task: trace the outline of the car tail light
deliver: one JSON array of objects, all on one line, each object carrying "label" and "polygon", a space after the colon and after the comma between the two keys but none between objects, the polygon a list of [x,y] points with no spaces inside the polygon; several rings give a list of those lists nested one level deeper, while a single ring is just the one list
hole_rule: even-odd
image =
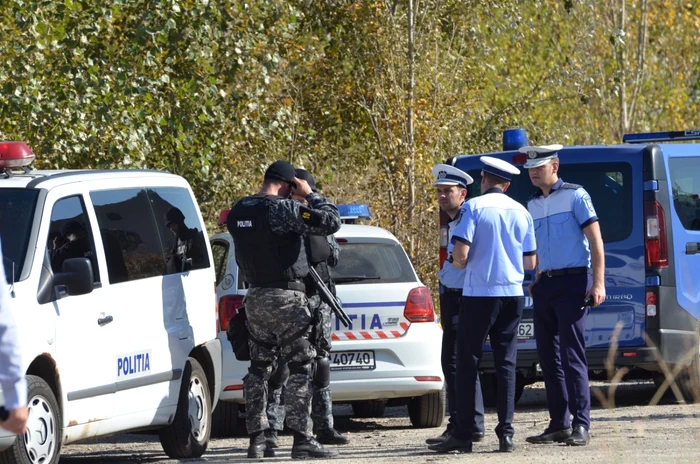
[{"label": "car tail light", "polygon": [[653,317],[657,316],[658,312],[657,301],[657,294],[652,291],[646,291],[646,317]]},{"label": "car tail light", "polygon": [[219,226],[226,225],[227,221],[229,215],[231,210],[229,209],[225,209],[220,212],[219,216],[218,223],[217,223]]},{"label": "car tail light", "polygon": [[645,220],[646,260],[646,267],[656,268],[663,267],[668,267],[668,254],[664,212],[660,204],[655,201],[646,201],[644,206]]},{"label": "car tail light", "polygon": [[407,298],[404,310],[404,316],[410,323],[427,322],[434,322],[435,319],[433,303],[430,293],[427,287],[417,287],[410,291]]},{"label": "car tail light", "polygon": [[230,320],[237,315],[237,310],[243,306],[243,295],[224,295],[219,301],[219,316],[220,330],[226,331]]}]

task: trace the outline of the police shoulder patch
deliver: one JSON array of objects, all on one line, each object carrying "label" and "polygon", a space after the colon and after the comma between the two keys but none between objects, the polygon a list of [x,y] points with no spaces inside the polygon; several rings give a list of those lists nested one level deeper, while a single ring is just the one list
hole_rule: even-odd
[{"label": "police shoulder patch", "polygon": [[309,226],[314,227],[319,226],[321,223],[322,215],[316,211],[307,207],[303,205],[299,207],[299,216],[300,220]]}]

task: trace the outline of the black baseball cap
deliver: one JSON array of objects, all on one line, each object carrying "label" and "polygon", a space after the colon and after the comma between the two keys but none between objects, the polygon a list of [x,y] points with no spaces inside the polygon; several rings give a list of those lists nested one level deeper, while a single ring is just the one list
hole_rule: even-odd
[{"label": "black baseball cap", "polygon": [[176,224],[184,223],[185,219],[184,215],[180,209],[176,207],[172,207],[165,213],[165,226],[168,227],[172,223],[178,223]]},{"label": "black baseball cap", "polygon": [[313,192],[317,192],[316,186],[315,185],[315,181],[311,173],[304,169],[298,168],[300,169],[296,169],[296,177],[300,179],[305,180],[308,184]]},{"label": "black baseball cap", "polygon": [[294,178],[296,177],[296,173],[294,168],[291,164],[283,160],[279,160],[272,163],[267,169],[264,174],[264,178],[275,179],[283,181],[294,185]]}]

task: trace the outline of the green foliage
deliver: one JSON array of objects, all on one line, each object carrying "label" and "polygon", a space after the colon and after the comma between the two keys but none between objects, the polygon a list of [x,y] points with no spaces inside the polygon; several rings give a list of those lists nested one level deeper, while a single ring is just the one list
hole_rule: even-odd
[{"label": "green foliage", "polygon": [[[431,187],[430,167],[456,154],[498,151],[503,128],[526,127],[532,143],[617,143],[625,131],[697,128],[700,97],[700,59],[695,52],[700,15],[698,3],[676,0],[613,0],[609,2],[546,0],[408,0],[377,1],[325,0],[0,0],[0,20],[4,26],[0,50],[0,138],[28,141],[36,153],[39,168],[153,168],[181,174],[191,182],[210,226],[232,201],[257,189],[265,166],[275,159],[286,159],[315,173],[322,190],[338,201],[369,202],[375,214],[375,223],[391,230],[405,244],[423,280],[434,288],[437,268],[437,209]],[[409,62],[408,1],[415,7],[415,62]],[[411,99],[411,68],[414,76]]]}]

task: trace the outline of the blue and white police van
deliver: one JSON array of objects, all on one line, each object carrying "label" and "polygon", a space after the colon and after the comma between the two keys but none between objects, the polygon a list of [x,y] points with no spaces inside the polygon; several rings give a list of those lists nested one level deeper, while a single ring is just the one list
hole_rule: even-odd
[{"label": "blue and white police van", "polygon": [[211,414],[218,400],[221,380],[221,346],[216,334],[217,320],[213,259],[201,213],[189,184],[182,177],[163,172],[139,170],[111,170],[41,171],[28,168],[35,154],[22,142],[0,142],[0,233],[4,266],[10,298],[22,337],[21,355],[26,365],[29,415],[26,434],[18,438],[0,427],[0,463],[58,463],[63,445],[130,431],[147,431],[158,434],[164,450],[171,458],[197,458],[206,451],[211,431]]},{"label": "blue and white police van", "polygon": [[[341,248],[338,264],[331,272],[342,307],[352,322],[350,327],[344,327],[334,315],[332,321],[331,386],[334,403],[351,403],[354,414],[359,417],[381,417],[386,406],[407,405],[413,427],[439,427],[444,420],[446,399],[440,359],[442,330],[437,321],[429,289],[419,279],[405,251],[396,237],[383,228],[354,223],[371,217],[367,205],[338,205],[343,224],[335,237]],[[243,378],[247,373],[249,362],[236,361],[225,331],[230,319],[237,316],[236,310],[242,306],[247,287],[236,265],[233,240],[228,232],[214,234],[210,239],[215,263],[220,326],[219,338],[223,348],[223,376],[221,400],[214,413],[214,434],[224,436],[235,435],[240,406],[244,403]],[[220,226],[225,224],[228,210],[224,210],[219,221]]]},{"label": "blue and white police van", "polygon": [[[700,144],[680,143],[700,139],[700,130],[625,135],[622,144],[606,146],[566,146],[559,153],[561,178],[567,182],[582,185],[590,195],[599,219],[605,251],[605,270],[606,302],[590,311],[585,334],[589,370],[596,372],[606,371],[606,364],[612,345],[618,344],[612,359],[614,368],[639,369],[650,373],[658,384],[665,381],[664,368],[669,368],[687,402],[700,400],[700,346],[698,342],[700,310]],[[533,383],[538,377],[538,362],[532,318],[532,301],[526,296],[526,307],[519,327],[518,374],[518,396],[526,384]],[[517,129],[504,132],[504,152],[487,153],[522,168],[527,156],[518,152],[518,148],[528,144],[523,130]],[[467,172],[476,180],[469,187],[469,198],[480,195],[481,164],[478,155],[458,155],[445,162]],[[513,179],[507,194],[525,205],[536,190],[525,169]],[[487,351],[482,361],[484,393],[488,403],[495,403],[493,357]],[[445,257],[446,234],[443,230],[443,237],[441,260]],[[534,273],[527,273],[525,287],[532,281]],[[441,217],[441,228],[446,228],[446,217]]]}]

